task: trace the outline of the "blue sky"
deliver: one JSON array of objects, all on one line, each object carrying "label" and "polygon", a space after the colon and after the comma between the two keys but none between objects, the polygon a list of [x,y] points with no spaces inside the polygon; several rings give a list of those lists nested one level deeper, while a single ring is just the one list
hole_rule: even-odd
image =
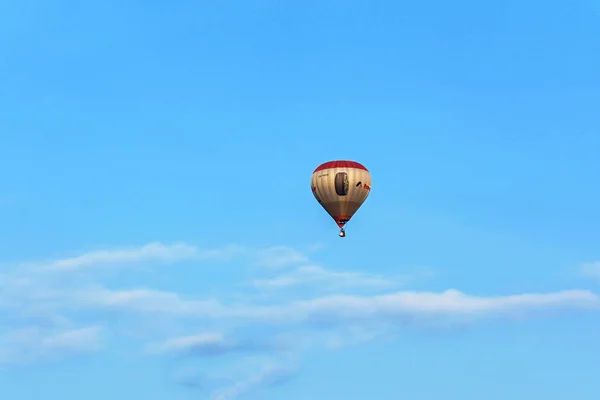
[{"label": "blue sky", "polygon": [[[2,399],[267,399],[597,399],[600,316],[599,182],[600,176],[600,3],[596,1],[389,1],[219,2],[8,0],[0,4],[0,363],[0,391]],[[337,227],[312,196],[308,182],[315,166],[332,159],[351,159],[363,163],[373,174],[373,190],[340,239]]]}]

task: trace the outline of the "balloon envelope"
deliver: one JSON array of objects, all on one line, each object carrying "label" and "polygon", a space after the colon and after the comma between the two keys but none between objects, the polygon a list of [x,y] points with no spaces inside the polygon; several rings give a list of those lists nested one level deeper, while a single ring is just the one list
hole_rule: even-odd
[{"label": "balloon envelope", "polygon": [[311,186],[313,194],[319,203],[336,222],[341,229],[352,217],[361,206],[369,195],[371,188],[371,177],[369,171],[361,164],[355,161],[341,160],[336,160],[323,163],[314,170],[311,180]]}]

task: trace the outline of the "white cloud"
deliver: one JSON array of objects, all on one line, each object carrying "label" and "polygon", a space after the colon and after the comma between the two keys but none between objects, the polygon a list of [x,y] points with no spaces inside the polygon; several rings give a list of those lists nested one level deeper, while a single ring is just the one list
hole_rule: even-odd
[{"label": "white cloud", "polygon": [[372,287],[387,288],[396,286],[399,283],[381,276],[371,275],[352,272],[342,272],[330,271],[318,266],[302,266],[289,273],[273,278],[253,280],[254,285],[259,288],[266,289],[286,288],[292,286],[326,283],[332,288],[351,287]]},{"label": "white cloud", "polygon": [[113,265],[135,264],[145,262],[155,262],[170,263],[188,260],[216,260],[225,259],[242,251],[241,247],[229,246],[222,249],[202,250],[195,246],[183,243],[178,243],[167,245],[157,242],[153,242],[142,246],[127,248],[108,250],[100,250],[89,252],[79,256],[51,261],[43,264],[40,269],[50,271],[71,271],[102,266]]},{"label": "white cloud", "polygon": [[179,337],[168,340],[158,345],[151,346],[152,351],[156,353],[178,353],[194,351],[207,352],[209,353],[222,350],[226,345],[223,335],[216,333],[204,333],[198,335]]},{"label": "white cloud", "polygon": [[170,262],[193,258],[198,254],[198,248],[184,244],[164,245],[160,243],[150,243],[143,246],[135,248],[111,250],[102,250],[90,252],[76,257],[63,259],[54,261],[44,267],[49,270],[66,271],[110,264],[115,264],[134,263],[146,261],[157,261]]},{"label": "white cloud", "polygon": [[0,364],[24,364],[37,361],[57,358],[85,353],[94,352],[102,348],[101,328],[96,327],[92,327],[60,331],[53,331],[43,330],[38,327],[28,327],[14,330],[3,334],[0,338]]},{"label": "white cloud", "polygon": [[172,315],[173,317],[186,316],[204,320],[217,320],[232,319],[240,323],[252,321],[260,321],[278,324],[300,323],[326,317],[330,321],[353,321],[359,319],[395,318],[403,316],[441,318],[456,316],[466,316],[475,317],[488,315],[529,313],[546,309],[588,309],[598,307],[600,303],[599,297],[590,291],[576,290],[548,293],[538,293],[488,297],[467,295],[455,290],[448,290],[440,293],[426,292],[400,291],[383,295],[371,296],[339,295],[320,297],[311,300],[297,301],[281,305],[254,305],[250,304],[227,306],[215,299],[205,300],[186,300],[174,293],[158,291],[142,290],[115,291],[104,289],[79,291],[70,295],[63,306],[92,309],[109,309],[116,312]]},{"label": "white cloud", "polygon": [[171,372],[170,377],[174,382],[185,387],[203,391],[210,391],[220,387],[227,387],[234,384],[234,381],[225,377],[216,376],[213,374],[209,374],[197,365],[188,366],[183,367],[179,366],[174,367],[176,368]]},{"label": "white cloud", "polygon": [[[330,319],[347,320],[401,316],[427,316],[431,318],[461,315],[474,317],[487,314],[532,312],[539,309],[558,308],[582,308],[598,305],[598,296],[588,291],[570,291],[542,294],[526,294],[494,297],[472,296],[453,290],[438,293],[401,291],[375,296],[363,296],[351,295],[318,297],[313,299],[281,304],[256,305],[248,301],[242,304],[228,306],[215,299],[186,299],[176,293],[149,289],[113,290],[99,286],[71,290],[60,286],[36,286],[36,280],[44,282],[44,278],[33,274],[26,277],[14,277],[12,284],[7,286],[0,298],[0,308],[11,309],[15,312],[53,312],[57,314],[65,312],[105,310],[117,313],[156,314],[175,317],[185,316],[203,320],[261,321],[276,323],[295,323],[317,319],[327,315]],[[366,286],[389,288],[394,283],[382,276],[375,276],[351,272],[336,272],[313,266],[303,266],[294,271],[276,278],[256,281],[257,285],[264,287],[288,287],[292,285],[324,282],[347,288]],[[197,256],[199,252],[195,247],[187,245],[162,246],[152,244],[136,249],[92,253],[53,264],[64,268],[76,268],[83,265],[119,260],[134,260],[158,258],[171,260],[183,257]],[[279,266],[306,259],[302,255],[288,248],[277,247],[260,253],[266,264]],[[222,253],[212,252],[212,257]],[[11,281],[5,276],[3,282]]]},{"label": "white cloud", "polygon": [[182,356],[199,356],[204,357],[209,356],[222,355],[227,353],[240,352],[253,353],[278,351],[282,349],[281,344],[273,340],[266,340],[262,338],[258,340],[250,340],[250,338],[245,336],[240,340],[227,337],[220,333],[208,332],[192,335],[171,338],[161,343],[154,344],[149,346],[150,352],[156,354],[168,354]]},{"label": "white cloud", "polygon": [[42,339],[40,343],[43,348],[54,351],[73,351],[78,352],[85,351],[98,350],[100,347],[100,328],[96,327],[89,327],[62,332]]},{"label": "white cloud", "polygon": [[309,261],[307,256],[300,252],[292,248],[284,246],[276,246],[258,251],[258,259],[257,264],[261,266],[273,268],[279,268],[291,265],[295,265]]},{"label": "white cloud", "polygon": [[[397,286],[429,272],[421,271],[405,276],[391,276],[331,270],[312,264],[307,256],[292,248],[281,246],[260,250],[232,246],[213,250],[202,250],[190,244],[167,245],[156,242],[144,246],[91,252],[75,257],[38,264],[36,268],[18,269],[17,273],[0,276],[0,310],[7,316],[2,322],[8,325],[8,331],[0,332],[0,363],[34,361],[99,350],[102,345],[101,331],[95,324],[121,328],[139,335],[141,322],[152,329],[143,330],[143,339],[152,342],[147,348],[154,354],[175,355],[174,362],[195,362],[186,358],[244,354],[252,360],[299,354],[305,349],[318,346],[337,348],[391,336],[409,324],[431,327],[461,324],[491,317],[534,317],[559,310],[600,310],[600,298],[592,292],[583,290],[494,296],[470,295],[452,289],[440,292],[399,291]],[[305,290],[302,297],[290,297],[291,290],[241,293],[237,303],[226,302],[222,297],[206,297],[144,287],[138,282],[131,288],[117,289],[100,285],[96,274],[86,273],[92,268],[105,266],[156,263],[170,263],[188,260],[224,260],[234,256],[261,266],[260,274],[277,272],[279,276],[253,280],[254,285],[261,288],[325,287],[329,290],[341,289],[349,294],[309,297]],[[286,380],[295,373],[285,368],[274,367],[212,394],[212,400],[231,399]],[[216,381],[208,374],[186,372],[178,381],[191,387],[213,388]],[[43,271],[70,271],[86,270],[80,277],[94,281],[94,286],[85,286],[71,275],[44,274]],[[379,295],[357,295],[357,289],[377,288]],[[590,274],[600,269],[597,264],[591,264],[583,269]],[[73,323],[94,327],[74,330]]]},{"label": "white cloud", "polygon": [[297,311],[297,315],[303,315],[305,319],[317,315],[324,315],[341,319],[373,318],[411,316],[441,317],[446,316],[480,316],[497,314],[529,312],[539,310],[557,308],[588,309],[600,307],[600,299],[596,294],[582,290],[574,290],[542,294],[525,294],[490,297],[468,296],[456,290],[448,290],[442,293],[420,292],[398,292],[390,294],[369,297],[363,296],[332,296],[294,303],[294,307]]},{"label": "white cloud", "polygon": [[224,313],[223,308],[217,300],[183,300],[180,295],[170,292],[146,289],[120,290],[110,290],[105,288],[97,287],[78,291],[59,293],[61,306],[65,308],[84,310],[88,309],[111,310],[117,312],[151,314],[165,314],[174,316],[201,315],[210,318]]},{"label": "white cloud", "polygon": [[194,245],[183,243],[164,244],[160,242],[152,242],[144,245],[91,251],[77,256],[41,262],[21,264],[21,271],[44,271],[65,272],[110,266],[118,266],[138,264],[159,263],[167,264],[190,260],[199,261],[222,261],[241,256],[251,256],[256,260],[255,264],[265,267],[277,268],[308,262],[308,257],[302,253],[292,248],[284,246],[276,246],[264,249],[253,249],[241,246],[231,245],[215,249],[202,249]]},{"label": "white cloud", "polygon": [[217,390],[210,395],[209,400],[233,400],[245,395],[264,389],[282,384],[296,377],[297,369],[278,365],[273,365],[265,368],[261,371],[247,380],[239,382],[231,386]]}]

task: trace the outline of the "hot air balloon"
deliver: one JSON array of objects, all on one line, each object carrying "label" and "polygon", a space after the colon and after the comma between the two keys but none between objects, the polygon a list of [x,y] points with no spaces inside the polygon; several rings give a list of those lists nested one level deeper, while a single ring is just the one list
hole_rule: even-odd
[{"label": "hot air balloon", "polygon": [[361,206],[368,196],[371,189],[371,177],[369,171],[361,164],[355,161],[341,160],[336,160],[323,163],[316,168],[312,174],[311,183],[312,192],[316,199],[330,216],[334,219],[340,229],[339,237],[345,237],[345,233],[344,226],[352,217]]}]

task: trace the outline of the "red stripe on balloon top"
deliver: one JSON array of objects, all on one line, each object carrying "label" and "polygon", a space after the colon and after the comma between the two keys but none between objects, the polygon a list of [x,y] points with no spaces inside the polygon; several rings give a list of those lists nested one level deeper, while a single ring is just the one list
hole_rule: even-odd
[{"label": "red stripe on balloon top", "polygon": [[358,162],[346,160],[338,160],[326,162],[317,167],[312,173],[323,170],[333,168],[354,168],[364,170],[368,172],[367,168]]}]

